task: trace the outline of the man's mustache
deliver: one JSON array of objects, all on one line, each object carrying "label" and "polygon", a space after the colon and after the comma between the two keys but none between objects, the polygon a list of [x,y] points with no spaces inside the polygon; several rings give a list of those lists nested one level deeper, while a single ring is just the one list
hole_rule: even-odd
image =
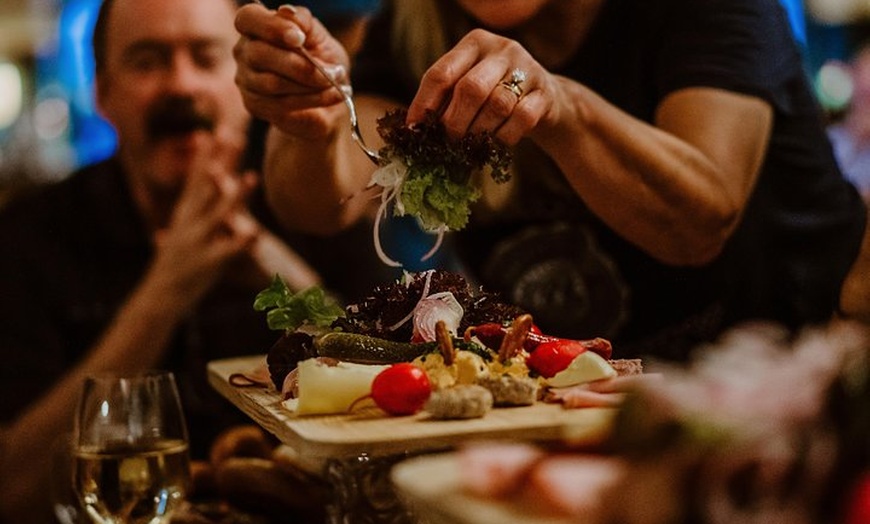
[{"label": "man's mustache", "polygon": [[214,109],[206,106],[203,102],[198,103],[193,97],[166,97],[159,100],[149,108],[146,118],[146,131],[149,138],[155,140],[179,136],[201,130],[210,131],[214,129],[216,117]]}]

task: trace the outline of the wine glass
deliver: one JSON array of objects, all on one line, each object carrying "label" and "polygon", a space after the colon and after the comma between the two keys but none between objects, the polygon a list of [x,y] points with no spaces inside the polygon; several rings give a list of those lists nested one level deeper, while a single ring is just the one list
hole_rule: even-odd
[{"label": "wine glass", "polygon": [[75,463],[73,477],[75,491],[85,513],[97,524],[159,524],[168,522],[173,511],[183,503],[190,484],[190,465],[186,425],[173,373],[157,371],[133,376],[97,376],[86,378],[79,403],[74,442]]}]

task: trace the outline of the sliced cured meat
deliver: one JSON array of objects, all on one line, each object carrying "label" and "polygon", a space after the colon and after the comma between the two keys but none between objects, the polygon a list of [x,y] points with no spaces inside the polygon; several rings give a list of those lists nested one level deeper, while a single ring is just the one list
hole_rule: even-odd
[{"label": "sliced cured meat", "polygon": [[608,495],[608,491],[615,488],[623,477],[626,469],[624,463],[617,458],[594,455],[563,454],[549,456],[535,463],[529,474],[528,483],[524,490],[524,496],[537,508],[544,512],[567,515],[573,517],[582,517],[583,521],[597,522],[605,510],[604,505],[612,497]]},{"label": "sliced cured meat", "polygon": [[527,476],[535,463],[544,457],[544,451],[530,444],[499,442],[475,442],[460,449],[458,454],[464,489],[468,492],[484,498],[501,498],[509,496],[519,491],[525,483]]},{"label": "sliced cured meat", "polygon": [[623,402],[625,395],[624,393],[611,392],[605,393],[590,390],[579,387],[575,387],[561,393],[560,400],[563,406],[570,409],[597,407],[618,407]]}]

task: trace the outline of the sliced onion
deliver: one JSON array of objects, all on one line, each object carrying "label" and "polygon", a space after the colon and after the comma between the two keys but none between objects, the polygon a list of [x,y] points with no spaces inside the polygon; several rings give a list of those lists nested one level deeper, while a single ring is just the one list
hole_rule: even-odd
[{"label": "sliced onion", "polygon": [[[388,328],[389,331],[394,331],[398,329],[412,318],[420,302],[428,296],[432,275],[434,274],[434,270],[429,270],[425,272],[426,275],[423,289],[420,298],[414,308],[402,319]],[[407,286],[408,288],[412,281],[408,281]]]},{"label": "sliced onion", "polygon": [[378,185],[384,188],[396,188],[400,187],[404,180],[407,167],[404,163],[398,160],[394,160],[388,164],[378,168],[372,174],[368,187]]},{"label": "sliced onion", "polygon": [[444,321],[448,331],[455,337],[464,312],[463,308],[452,293],[448,291],[433,294],[419,301],[413,312],[414,330],[413,339],[429,342],[435,341],[436,323],[440,321]]},{"label": "sliced onion", "polygon": [[407,166],[399,160],[395,160],[377,169],[372,175],[368,187],[378,185],[382,187],[381,202],[376,215],[373,228],[373,236],[374,248],[380,260],[386,265],[393,267],[402,267],[401,263],[388,256],[384,250],[381,242],[379,229],[381,221],[387,212],[390,202],[397,198],[407,171]]},{"label": "sliced onion", "polygon": [[443,242],[447,229],[448,229],[446,225],[441,225],[436,231],[437,236],[436,241],[432,248],[425,254],[423,256],[420,260],[425,261],[432,257],[439,249]]},{"label": "sliced onion", "polygon": [[[380,186],[382,190],[380,195],[381,202],[376,215],[373,231],[374,248],[380,260],[385,264],[391,267],[402,267],[401,263],[388,256],[383,248],[380,237],[380,224],[388,211],[390,202],[394,204],[397,215],[404,216],[406,212],[401,197],[401,191],[409,166],[399,159],[394,159],[389,163],[376,169],[373,173],[367,187]],[[448,228],[443,224],[434,231],[437,237],[432,248],[422,256],[421,261],[427,261],[440,249]]]},{"label": "sliced onion", "polygon": [[379,229],[382,218],[385,213],[389,203],[395,193],[395,189],[384,189],[382,196],[382,201],[376,215],[373,227],[373,236],[374,248],[380,260],[385,264],[392,267],[400,267],[403,265],[389,257],[384,250],[380,238]]}]

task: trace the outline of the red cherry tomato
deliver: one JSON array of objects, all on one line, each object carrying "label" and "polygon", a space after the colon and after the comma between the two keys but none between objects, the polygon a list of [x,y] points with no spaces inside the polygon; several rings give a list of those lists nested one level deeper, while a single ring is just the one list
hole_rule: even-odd
[{"label": "red cherry tomato", "polygon": [[399,363],[391,366],[377,375],[373,381],[371,391],[371,397],[380,408],[391,415],[411,415],[421,410],[431,394],[431,385],[426,373],[420,368],[410,363]]},{"label": "red cherry tomato", "polygon": [[567,368],[576,357],[587,349],[585,345],[579,341],[564,339],[559,339],[540,343],[528,357],[526,363],[529,368],[545,378],[550,378],[559,372]]}]

